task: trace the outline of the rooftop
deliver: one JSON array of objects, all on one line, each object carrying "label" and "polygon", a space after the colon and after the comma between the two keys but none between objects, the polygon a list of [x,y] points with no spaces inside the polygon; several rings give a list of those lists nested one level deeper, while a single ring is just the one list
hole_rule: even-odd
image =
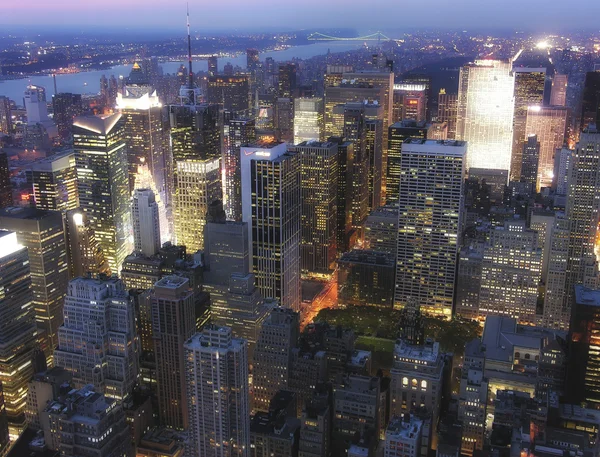
[{"label": "rooftop", "polygon": [[85,116],[80,116],[75,119],[73,125],[74,127],[78,127],[101,135],[105,135],[109,133],[121,118],[121,113],[116,113],[111,115]]},{"label": "rooftop", "polygon": [[576,301],[577,305],[584,305],[589,306],[600,307],[600,290],[598,290],[587,288],[582,285],[575,285],[575,291]]},{"label": "rooftop", "polygon": [[386,432],[386,440],[410,440],[417,439],[421,431],[422,421],[418,419],[414,416],[409,414],[404,414],[403,416],[395,417],[391,419]]},{"label": "rooftop", "polygon": [[439,343],[435,342],[429,345],[411,345],[402,340],[397,340],[394,350],[394,359],[401,362],[417,361],[417,360],[421,362],[425,365],[435,364],[439,360],[440,354]]}]

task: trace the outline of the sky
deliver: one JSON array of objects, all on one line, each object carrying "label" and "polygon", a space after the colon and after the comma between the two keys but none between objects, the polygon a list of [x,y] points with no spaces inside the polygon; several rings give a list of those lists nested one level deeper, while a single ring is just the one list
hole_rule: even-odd
[{"label": "sky", "polygon": [[[381,29],[407,30],[416,28],[473,29],[522,29],[534,31],[544,31],[590,29],[600,31],[600,0],[582,0],[575,2],[564,0],[442,0],[409,1],[389,0],[191,0],[190,7],[193,29],[210,31],[278,29],[305,29],[329,27],[350,27],[363,31]],[[3,26],[13,29],[22,26],[50,29],[69,27],[125,28],[135,30],[158,26],[163,30],[175,30],[185,27],[185,0],[29,0],[25,2],[14,0],[0,0],[0,34]]]}]

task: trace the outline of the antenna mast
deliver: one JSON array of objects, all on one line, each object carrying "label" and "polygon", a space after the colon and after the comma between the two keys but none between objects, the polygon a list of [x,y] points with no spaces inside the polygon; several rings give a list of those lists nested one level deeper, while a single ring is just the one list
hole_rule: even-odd
[{"label": "antenna mast", "polygon": [[193,105],[194,101],[194,84],[193,80],[192,59],[191,36],[190,29],[189,6],[189,2],[187,5],[187,23],[188,45],[188,59],[189,67],[188,84],[188,88],[190,92],[190,100]]}]

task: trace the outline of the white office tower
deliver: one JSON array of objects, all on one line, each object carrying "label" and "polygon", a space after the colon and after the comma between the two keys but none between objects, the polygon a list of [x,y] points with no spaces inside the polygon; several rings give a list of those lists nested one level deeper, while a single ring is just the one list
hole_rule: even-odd
[{"label": "white office tower", "polygon": [[134,307],[121,280],[113,277],[108,279],[77,278],[70,281],[64,306],[64,324],[59,328],[58,335],[59,346],[55,352],[55,364],[73,373],[73,383],[80,388],[88,384],[93,384],[96,390],[111,398],[121,399],[132,390],[138,375],[138,344],[135,328]]},{"label": "white office tower", "polygon": [[256,278],[256,284],[263,297],[276,299],[284,307],[298,311],[300,306],[300,245],[301,235],[300,154],[287,151],[286,143],[263,143],[255,146],[242,147],[241,160],[242,206],[242,220],[247,223],[252,256],[252,272]]},{"label": "white office tower", "polygon": [[148,256],[152,256],[156,254],[160,248],[161,244],[160,233],[159,209],[154,192],[150,189],[136,189],[133,194],[132,205],[132,217],[134,236],[134,250]]},{"label": "white office tower", "polygon": [[186,455],[192,457],[248,457],[250,453],[250,421],[248,375],[247,344],[245,340],[232,338],[231,329],[227,327],[208,327],[188,340],[185,345],[186,361],[187,391],[189,403],[188,447]]},{"label": "white office tower", "polygon": [[514,76],[511,72],[513,66],[509,61],[489,60],[477,60],[473,63],[463,66],[460,71],[459,84],[457,130],[457,139],[468,142],[469,148],[469,153],[467,157],[467,169],[474,168],[510,170],[512,146],[514,105]]},{"label": "white office tower", "polygon": [[306,141],[319,141],[324,137],[323,102],[323,98],[297,98],[294,102],[294,144],[296,145]]},{"label": "white office tower", "polygon": [[28,124],[42,123],[49,120],[48,116],[46,95],[45,88],[41,87],[42,86],[28,85],[24,95],[24,99]]},{"label": "white office tower", "polygon": [[443,141],[416,139],[407,139],[402,146],[397,251],[397,266],[395,294],[395,307],[402,308],[411,297],[417,300],[424,312],[451,318],[455,284],[455,272],[459,246],[458,239],[462,229],[463,193],[467,147],[466,142],[453,140]]}]

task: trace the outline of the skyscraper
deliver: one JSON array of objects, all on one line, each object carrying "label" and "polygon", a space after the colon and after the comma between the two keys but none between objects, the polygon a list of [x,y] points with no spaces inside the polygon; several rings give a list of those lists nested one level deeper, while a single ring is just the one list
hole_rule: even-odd
[{"label": "skyscraper", "polygon": [[41,87],[42,86],[28,85],[24,95],[24,99],[27,116],[27,120],[28,124],[42,123],[49,120],[48,115],[46,95],[45,88]]},{"label": "skyscraper", "polygon": [[336,246],[337,211],[338,155],[338,144],[331,142],[322,143],[315,141],[309,142],[305,141],[295,146],[295,151],[300,155],[301,167],[301,190],[302,194],[300,264],[302,272],[310,274],[327,275],[334,271],[337,253]]},{"label": "skyscraper", "polygon": [[523,149],[521,162],[520,181],[531,184],[532,190],[535,189],[538,181],[538,171],[540,151],[540,144],[537,135],[531,133],[522,147]]},{"label": "skyscraper", "polygon": [[109,274],[108,264],[94,232],[87,217],[86,213],[79,209],[68,211],[64,216],[65,235],[70,279],[90,274],[94,276],[101,274]]},{"label": "skyscraper", "polygon": [[210,327],[192,337],[185,344],[186,364],[187,397],[189,404],[189,456],[194,457],[248,457],[250,453],[250,429],[247,345],[245,340],[232,338],[231,329],[224,327]]},{"label": "skyscraper", "polygon": [[510,170],[513,132],[514,102],[514,76],[511,71],[512,67],[510,62],[495,60],[476,60],[475,63],[466,65],[461,68],[459,82],[457,130],[457,139],[468,142],[469,146],[466,168],[481,168],[505,170]]},{"label": "skyscraper", "polygon": [[12,133],[12,113],[10,99],[4,96],[0,96],[0,133],[3,134],[7,134],[7,135]]},{"label": "skyscraper", "polygon": [[67,290],[68,272],[67,258],[62,217],[59,212],[38,210],[34,208],[8,208],[0,211],[0,229],[16,232],[19,243],[28,249],[33,297],[33,306],[41,343],[48,362],[52,362],[52,353],[58,342],[58,330],[63,321],[62,317],[63,301]]},{"label": "skyscraper", "polygon": [[72,373],[75,385],[81,387],[90,384],[108,397],[121,400],[132,390],[138,375],[138,340],[136,334],[134,308],[121,280],[114,277],[107,279],[77,278],[69,282],[67,295],[64,306],[64,323],[58,331],[58,347],[55,353],[55,364],[64,368]]},{"label": "skyscraper", "polygon": [[301,231],[300,154],[288,152],[285,144],[277,143],[266,143],[261,145],[242,147],[241,179],[242,185],[242,220],[247,223],[253,252],[253,272],[256,277],[258,287],[263,297],[277,299],[283,307],[299,310],[300,303],[300,253]]},{"label": "skyscraper", "polygon": [[136,189],[133,194],[132,203],[132,218],[133,224],[134,246],[135,251],[150,256],[155,255],[161,247],[160,232],[159,211],[154,192],[149,189]]},{"label": "skyscraper", "polygon": [[24,425],[27,388],[28,383],[34,372],[32,361],[36,340],[36,330],[31,283],[30,269],[27,248],[19,244],[16,233],[0,230],[0,286],[3,291],[0,301],[0,318],[3,323],[0,327],[0,376],[6,412],[12,433],[16,435]]},{"label": "skyscraper", "polygon": [[241,114],[247,114],[250,107],[250,103],[249,94],[250,96],[248,76],[244,75],[228,76],[212,76],[208,78],[207,95],[207,102],[211,104],[221,104],[225,110],[235,112]]},{"label": "skyscraper", "polygon": [[600,71],[595,71],[586,73],[582,99],[582,109],[580,127],[582,131],[589,127],[592,123],[597,126],[600,125]]},{"label": "skyscraper", "polygon": [[550,103],[551,106],[566,106],[566,97],[568,82],[568,75],[559,74],[555,74],[552,80],[551,92]]},{"label": "skyscraper", "polygon": [[13,202],[12,193],[12,186],[10,178],[10,173],[8,159],[6,152],[0,152],[0,209],[5,207],[12,206]]},{"label": "skyscraper", "polygon": [[157,362],[157,393],[159,405],[159,416],[161,424],[177,429],[184,429],[188,427],[189,421],[188,409],[190,405],[186,390],[186,357],[183,344],[195,333],[195,313],[194,294],[187,279],[177,276],[166,276],[157,282],[151,294],[152,333],[154,341],[155,358]]},{"label": "skyscraper", "polygon": [[458,113],[458,94],[448,94],[445,89],[441,89],[438,95],[438,109],[437,122],[447,122],[448,126],[447,137],[449,140],[456,139],[457,117]]},{"label": "skyscraper", "polygon": [[51,210],[62,211],[73,210],[79,206],[77,175],[75,154],[71,151],[67,151],[61,153],[55,154],[32,163],[26,171],[27,183],[31,188],[32,204],[37,208],[43,210]]},{"label": "skyscraper", "polygon": [[124,259],[133,250],[128,237],[131,229],[126,146],[124,124],[121,113],[108,116],[79,117],[74,121],[73,130],[77,169],[80,206],[85,213],[108,262],[111,273],[118,273]]},{"label": "skyscraper", "polygon": [[403,307],[409,298],[415,298],[422,307],[423,311],[447,317],[451,317],[455,285],[455,274],[458,251],[458,238],[461,232],[463,205],[463,192],[467,146],[464,141],[442,141],[411,139],[402,144],[399,210],[395,306]]},{"label": "skyscraper", "polygon": [[59,135],[64,139],[66,139],[70,137],[72,133],[72,126],[75,118],[83,113],[82,94],[62,93],[52,95],[53,115],[53,119],[57,127]]},{"label": "skyscraper", "polygon": [[246,50],[247,62],[247,69],[250,71],[255,71],[260,62],[259,57],[259,51],[256,49],[250,48]]},{"label": "skyscraper", "polygon": [[425,84],[405,83],[401,83],[393,85],[393,107],[392,122],[396,122],[408,119],[418,122],[422,122],[426,120],[426,106],[427,100]]},{"label": "skyscraper", "polygon": [[208,57],[208,69],[209,77],[213,77],[217,75],[218,73],[218,57],[215,55]]},{"label": "skyscraper", "polygon": [[297,68],[295,63],[284,63],[279,65],[278,72],[278,97],[283,98],[287,98],[292,99],[296,96],[297,84]]},{"label": "skyscraper", "polygon": [[322,140],[324,136],[323,105],[323,98],[297,98],[294,102],[294,144],[299,144],[305,141],[317,141]]}]

